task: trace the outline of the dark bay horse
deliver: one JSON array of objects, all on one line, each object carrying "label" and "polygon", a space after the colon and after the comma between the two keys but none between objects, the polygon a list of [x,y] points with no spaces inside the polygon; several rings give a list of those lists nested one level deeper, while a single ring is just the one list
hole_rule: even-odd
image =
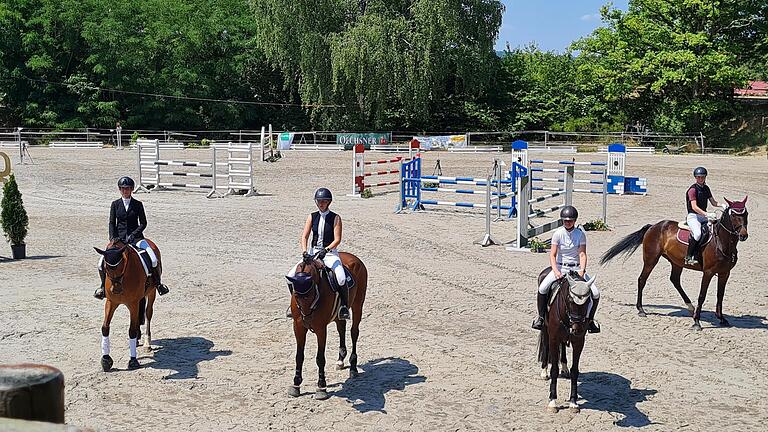
[{"label": "dark bay horse", "polygon": [[[588,312],[591,296],[591,285],[595,280],[594,276],[590,281],[585,281],[576,273],[571,273],[556,281],[554,285],[560,285],[556,293],[551,292],[550,306],[545,319],[545,325],[540,334],[538,350],[538,359],[543,370],[541,377],[545,377],[547,365],[551,365],[550,377],[550,393],[547,411],[554,413],[558,411],[557,400],[557,380],[559,376],[565,377],[569,375],[571,380],[571,389],[569,401],[569,410],[577,414],[580,410],[577,403],[577,385],[579,373],[579,363],[585,340],[585,336],[588,328]],[[566,368],[565,348],[566,344],[571,344],[573,351],[572,365],[569,373],[560,374],[560,363]],[[538,279],[539,285],[552,269],[548,267],[541,272]]]},{"label": "dark bay horse", "polygon": [[[133,247],[118,241],[108,245],[106,250],[94,249],[100,254],[104,256],[106,278],[105,285],[105,314],[102,329],[102,354],[101,365],[105,372],[111,370],[113,361],[109,354],[109,343],[110,323],[117,308],[121,304],[126,306],[130,313],[129,338],[133,340],[129,343],[137,343],[141,335],[139,326],[146,320],[145,350],[151,350],[151,329],[150,324],[153,314],[153,306],[156,294],[156,284],[152,279],[147,277],[139,255]],[[158,272],[162,272],[161,256],[158,248],[151,240],[145,239],[150,245],[156,255],[158,262]],[[131,357],[128,364],[128,369],[138,369],[140,365],[136,357]]]},{"label": "dark bay horse", "polygon": [[[319,371],[319,376],[315,398],[321,400],[329,398],[326,388],[325,365],[325,350],[328,324],[335,321],[340,340],[339,356],[336,369],[342,369],[347,352],[345,339],[346,321],[337,319],[339,300],[331,288],[327,279],[320,274],[324,272],[324,264],[315,256],[306,258],[298,266],[296,274],[293,278],[287,277],[293,286],[291,304],[294,333],[297,345],[296,358],[296,368],[293,383],[288,392],[290,396],[296,397],[300,395],[300,386],[303,380],[302,369],[307,332],[311,331],[316,334],[318,346],[316,361]],[[354,378],[358,375],[357,364],[357,341],[359,334],[359,326],[366,294],[368,274],[367,269],[360,259],[349,253],[339,252],[340,260],[348,269],[355,281],[355,286],[349,290],[349,302],[352,318],[351,336],[352,344],[352,352],[350,356],[350,378]]]},{"label": "dark bay horse", "polygon": [[[747,240],[748,213],[746,207],[747,197],[742,201],[732,202],[726,199],[728,206],[723,212],[719,220],[713,224],[711,241],[701,248],[699,264],[695,266],[684,265],[684,259],[688,246],[677,239],[679,229],[677,221],[664,220],[652,225],[648,224],[639,230],[627,236],[605,252],[601,259],[601,264],[605,264],[618,255],[630,256],[641,244],[643,248],[643,259],[644,265],[638,280],[638,290],[636,307],[641,318],[646,316],[642,303],[642,294],[649,275],[662,256],[668,260],[672,267],[670,279],[694,318],[693,329],[701,330],[700,317],[710,281],[717,274],[718,280],[717,302],[715,314],[722,326],[730,325],[722,312],[723,298],[730,273],[737,261],[737,242]],[[685,268],[703,272],[697,307],[695,309],[680,283],[681,272]]]}]

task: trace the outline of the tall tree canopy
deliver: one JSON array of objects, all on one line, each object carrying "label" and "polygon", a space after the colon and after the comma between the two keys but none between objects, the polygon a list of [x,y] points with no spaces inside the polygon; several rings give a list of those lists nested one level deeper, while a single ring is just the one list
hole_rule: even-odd
[{"label": "tall tree canopy", "polygon": [[270,62],[283,72],[287,87],[296,86],[305,103],[330,103],[342,105],[343,109],[318,109],[313,112],[315,118],[326,124],[344,124],[353,128],[374,128],[396,123],[405,128],[430,125],[430,114],[442,103],[446,102],[446,95],[465,94],[476,96],[484,93],[494,72],[497,59],[493,48],[500,27],[503,7],[500,1],[490,0],[258,0],[253,2],[260,45]]}]

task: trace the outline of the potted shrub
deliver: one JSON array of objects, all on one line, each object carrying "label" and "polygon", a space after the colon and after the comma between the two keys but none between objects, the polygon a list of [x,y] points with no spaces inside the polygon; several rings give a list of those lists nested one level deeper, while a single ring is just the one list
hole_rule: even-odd
[{"label": "potted shrub", "polygon": [[3,188],[3,196],[0,205],[1,210],[0,217],[5,235],[11,246],[13,259],[22,259],[26,257],[26,253],[24,240],[27,234],[28,228],[28,216],[24,208],[21,194],[18,189],[17,183],[13,173]]}]

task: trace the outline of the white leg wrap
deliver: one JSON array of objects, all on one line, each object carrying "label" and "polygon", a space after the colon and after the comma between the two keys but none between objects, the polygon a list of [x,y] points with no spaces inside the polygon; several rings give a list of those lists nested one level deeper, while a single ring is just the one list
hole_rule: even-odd
[{"label": "white leg wrap", "polygon": [[137,339],[135,338],[131,338],[130,340],[129,338],[129,343],[130,357],[132,358],[136,358],[137,356]]},{"label": "white leg wrap", "polygon": [[102,336],[101,345],[102,355],[109,355],[110,353],[110,341],[109,336]]}]

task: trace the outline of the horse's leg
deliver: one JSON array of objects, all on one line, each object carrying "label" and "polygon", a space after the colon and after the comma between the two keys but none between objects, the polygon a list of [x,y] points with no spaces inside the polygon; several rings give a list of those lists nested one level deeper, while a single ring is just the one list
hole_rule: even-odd
[{"label": "horse's leg", "polygon": [[110,355],[110,341],[109,337],[111,320],[118,305],[112,303],[108,297],[105,301],[105,315],[101,331],[102,333],[102,355],[101,364],[103,371],[107,372],[112,369],[113,361]]},{"label": "horse's leg", "polygon": [[560,352],[559,347],[560,343],[558,340],[557,334],[550,334],[549,348],[550,352],[550,362],[551,366],[550,375],[550,389],[549,402],[547,408],[547,412],[555,413],[558,411],[557,402],[557,381],[559,374],[559,356]]},{"label": "horse's leg", "polygon": [[357,377],[357,337],[360,336],[360,321],[362,318],[362,313],[356,312],[352,317],[352,329],[350,330],[350,334],[352,337],[352,353],[349,357],[349,377],[353,378]]},{"label": "horse's leg", "polygon": [[729,272],[722,272],[718,274],[718,284],[717,297],[716,312],[716,316],[720,321],[720,325],[726,327],[730,326],[730,324],[724,315],[722,310],[723,302],[724,295],[727,282],[730,274]]},{"label": "horse's leg", "polygon": [[139,332],[139,309],[138,311],[139,301],[131,305],[126,305],[129,309],[130,313],[129,342],[130,358],[128,364],[128,370],[139,369],[140,365],[137,359],[137,354],[136,349]]},{"label": "horse's leg", "polygon": [[697,307],[694,314],[694,320],[693,329],[701,332],[701,327],[699,322],[702,309],[706,296],[709,284],[715,273],[704,272],[701,283],[700,293],[698,299]]},{"label": "horse's leg", "polygon": [[146,309],[145,313],[146,321],[145,331],[144,338],[144,342],[145,350],[148,352],[152,350],[152,345],[151,322],[153,315],[153,307],[156,295],[156,291],[150,290],[147,296]]},{"label": "horse's leg", "polygon": [[570,372],[567,365],[566,349],[566,345],[563,341],[560,344],[560,362],[559,371],[560,369],[559,376],[561,378],[570,378]]},{"label": "horse's leg", "polygon": [[336,320],[336,324],[339,335],[340,342],[339,349],[339,357],[336,365],[338,370],[343,369],[344,364],[344,360],[347,355],[347,351],[345,338],[346,334],[346,320]]},{"label": "horse's leg", "polygon": [[318,367],[318,376],[317,389],[315,395],[315,399],[324,400],[328,398],[326,379],[324,370],[326,361],[325,356],[325,352],[327,333],[327,326],[323,326],[316,330],[318,349],[316,357],[316,363]]},{"label": "horse's leg", "polygon": [[139,302],[138,311],[139,317],[138,322],[139,326],[139,330],[137,338],[137,345],[140,346],[142,345],[142,332],[141,327],[145,324],[146,318],[145,314],[146,308],[146,297],[142,297]]},{"label": "horse's leg", "polygon": [[686,306],[691,314],[695,313],[694,312],[694,307],[691,302],[690,298],[686,294],[681,285],[681,275],[683,268],[672,263],[672,268],[670,276],[670,280],[682,298]]},{"label": "horse's leg", "polygon": [[647,316],[642,305],[642,294],[649,276],[661,257],[661,252],[659,244],[651,245],[647,245],[644,241],[643,246],[643,258],[644,266],[638,278],[638,290],[636,307],[638,311],[638,315],[642,317]]},{"label": "horse's leg", "polygon": [[569,401],[569,410],[573,413],[578,413],[580,410],[577,403],[578,399],[578,392],[577,394],[579,371],[579,364],[580,358],[585,342],[584,338],[574,338],[572,341],[572,351],[573,355],[571,369],[571,389]]},{"label": "horse's leg", "polygon": [[295,360],[296,364],[295,375],[293,380],[293,384],[289,389],[288,394],[293,397],[298,397],[300,394],[300,386],[303,380],[302,375],[302,369],[304,358],[304,352],[306,340],[307,330],[301,323],[299,319],[294,318],[293,326],[296,343],[296,353]]}]

